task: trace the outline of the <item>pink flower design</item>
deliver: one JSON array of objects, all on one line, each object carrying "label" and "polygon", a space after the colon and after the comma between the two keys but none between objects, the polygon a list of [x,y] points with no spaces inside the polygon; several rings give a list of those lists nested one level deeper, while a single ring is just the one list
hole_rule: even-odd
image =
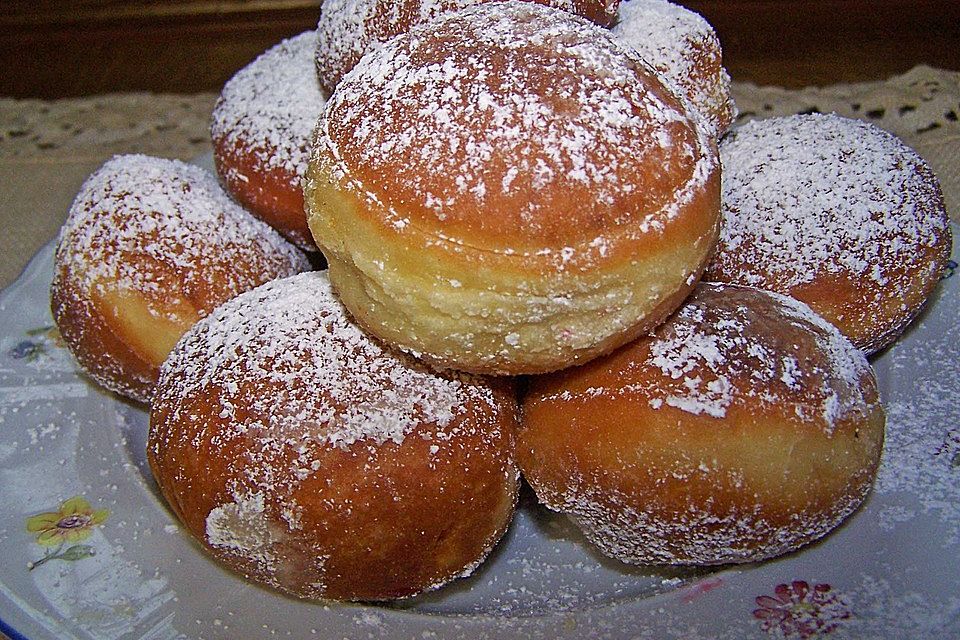
[{"label": "pink flower design", "polygon": [[701,596],[722,586],[725,584],[723,578],[708,578],[695,583],[686,589],[682,599],[685,604],[689,604]]},{"label": "pink flower design", "polygon": [[753,616],[761,621],[761,628],[768,633],[780,632],[783,637],[806,639],[829,634],[839,628],[843,622],[853,617],[847,599],[840,594],[832,592],[831,586],[827,584],[816,584],[812,589],[806,581],[794,581],[789,584],[778,584],[774,596],[763,595],[756,598],[757,609],[753,610]]}]

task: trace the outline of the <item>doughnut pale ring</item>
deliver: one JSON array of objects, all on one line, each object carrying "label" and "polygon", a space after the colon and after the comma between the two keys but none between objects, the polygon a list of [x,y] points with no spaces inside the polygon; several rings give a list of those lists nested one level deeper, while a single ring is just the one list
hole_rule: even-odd
[{"label": "doughnut pale ring", "polygon": [[719,167],[713,139],[640,59],[617,44],[606,30],[573,15],[529,2],[478,4],[397,37],[363,59],[332,96],[318,127],[305,190],[309,224],[330,265],[330,279],[348,310],[372,333],[440,366],[495,375],[550,371],[592,358],[638,336],[672,311],[690,290],[714,248],[719,224]]},{"label": "doughnut pale ring", "polygon": [[99,384],[141,402],[149,401],[162,361],[185,330],[224,301],[273,278],[291,275],[310,268],[307,259],[281,236],[230,199],[210,172],[181,162],[137,155],[115,156],[87,179],[74,201],[58,239],[51,292],[52,313],[63,338],[83,369]]}]

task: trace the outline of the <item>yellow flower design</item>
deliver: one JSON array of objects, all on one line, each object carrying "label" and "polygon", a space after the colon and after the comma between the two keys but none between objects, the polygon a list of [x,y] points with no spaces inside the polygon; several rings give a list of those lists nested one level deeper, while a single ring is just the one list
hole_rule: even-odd
[{"label": "yellow flower design", "polygon": [[109,515],[109,511],[105,509],[94,510],[86,499],[81,496],[75,496],[63,502],[57,512],[45,512],[26,519],[26,531],[36,534],[36,543],[45,546],[55,546],[67,543],[74,543],[84,540],[90,536],[94,527],[104,522]]}]

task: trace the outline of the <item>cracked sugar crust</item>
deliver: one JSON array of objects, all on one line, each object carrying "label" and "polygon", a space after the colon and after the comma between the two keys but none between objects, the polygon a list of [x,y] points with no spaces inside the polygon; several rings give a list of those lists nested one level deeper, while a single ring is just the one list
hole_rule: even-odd
[{"label": "cracked sugar crust", "polygon": [[[674,217],[710,177],[717,163],[706,133],[693,123],[686,107],[653,76],[641,60],[615,42],[608,32],[575,16],[529,3],[505,2],[467,8],[388,42],[378,54],[365,57],[338,88],[321,120],[315,145],[324,147],[338,163],[332,173],[362,195],[391,209],[394,229],[436,229],[438,240],[502,252],[570,251],[581,260],[602,253],[604,234],[654,232]],[[572,247],[591,242],[594,248],[577,251]]]},{"label": "cracked sugar crust", "polygon": [[[357,63],[364,54],[378,48],[393,37],[447,14],[489,0],[326,0],[321,8],[317,32],[316,64],[321,84],[331,94],[339,82]],[[541,4],[586,17],[600,25],[609,26],[615,21],[620,0],[532,0]]]},{"label": "cracked sugar crust", "polygon": [[951,244],[950,229],[938,180],[924,161],[896,137],[870,124],[834,115],[812,114],[753,121],[735,129],[721,142],[723,223],[717,253],[704,278],[764,288],[799,297],[840,327],[860,347],[871,353],[894,339],[919,310],[942,272]]}]

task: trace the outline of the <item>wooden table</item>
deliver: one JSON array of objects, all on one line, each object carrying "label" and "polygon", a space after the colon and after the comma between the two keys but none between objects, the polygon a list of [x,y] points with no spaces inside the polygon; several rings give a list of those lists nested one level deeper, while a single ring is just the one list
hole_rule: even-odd
[{"label": "wooden table", "polygon": [[[234,71],[281,38],[315,27],[320,11],[320,0],[83,0],[67,3],[56,0],[7,0],[0,18],[0,96],[56,98],[124,91],[191,93],[218,90]],[[685,0],[684,4],[707,18],[715,27],[723,43],[726,65],[736,81],[795,87],[884,79],[920,64],[960,71],[960,1],[946,0]]]}]

